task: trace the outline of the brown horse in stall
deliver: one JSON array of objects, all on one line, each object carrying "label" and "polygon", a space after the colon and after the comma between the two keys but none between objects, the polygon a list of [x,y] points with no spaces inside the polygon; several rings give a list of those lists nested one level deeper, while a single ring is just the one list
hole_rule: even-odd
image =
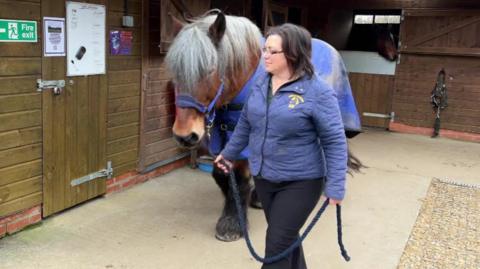
[{"label": "brown horse in stall", "polygon": [[396,44],[395,39],[392,33],[391,25],[377,25],[375,30],[377,39],[376,42],[377,51],[381,56],[390,61],[395,61],[398,57],[398,50]]}]

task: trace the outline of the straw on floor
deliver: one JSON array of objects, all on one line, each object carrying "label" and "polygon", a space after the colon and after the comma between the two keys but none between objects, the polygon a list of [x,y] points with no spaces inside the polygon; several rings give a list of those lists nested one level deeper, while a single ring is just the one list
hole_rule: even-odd
[{"label": "straw on floor", "polygon": [[461,269],[480,269],[480,187],[471,185],[465,185],[433,179],[431,183],[412,231],[399,263],[398,269],[412,268],[417,269],[427,268],[432,269]]}]

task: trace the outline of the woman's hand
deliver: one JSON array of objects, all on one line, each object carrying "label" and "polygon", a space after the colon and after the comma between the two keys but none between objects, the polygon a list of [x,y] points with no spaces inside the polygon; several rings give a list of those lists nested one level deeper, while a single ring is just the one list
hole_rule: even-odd
[{"label": "woman's hand", "polygon": [[340,205],[342,201],[343,200],[338,200],[331,198],[329,198],[329,204],[332,205],[338,205],[336,204]]},{"label": "woman's hand", "polygon": [[221,154],[217,156],[217,157],[214,161],[215,165],[225,173],[227,174],[232,169],[233,165],[233,163],[226,159],[221,155]]}]

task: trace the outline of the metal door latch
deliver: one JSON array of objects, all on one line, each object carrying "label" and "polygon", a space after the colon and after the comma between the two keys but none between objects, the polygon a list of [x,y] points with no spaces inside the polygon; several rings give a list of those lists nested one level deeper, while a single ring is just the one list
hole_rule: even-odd
[{"label": "metal door latch", "polygon": [[113,170],[111,161],[108,161],[107,164],[107,168],[101,170],[82,177],[75,179],[71,181],[71,187],[76,186],[95,179],[98,178],[102,177],[106,177],[109,179],[111,178],[113,174]]},{"label": "metal door latch", "polygon": [[63,89],[65,86],[65,80],[47,80],[37,79],[37,91],[41,91],[40,92],[47,89],[53,89],[54,96],[55,95],[59,95],[62,93]]},{"label": "metal door latch", "polygon": [[395,116],[395,112],[392,112],[389,114],[374,113],[368,112],[363,112],[362,115],[366,117],[372,117],[377,118],[390,119],[393,123]]}]

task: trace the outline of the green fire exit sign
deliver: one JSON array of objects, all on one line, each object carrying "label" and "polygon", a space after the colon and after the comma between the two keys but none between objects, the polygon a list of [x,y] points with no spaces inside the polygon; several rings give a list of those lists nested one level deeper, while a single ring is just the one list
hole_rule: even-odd
[{"label": "green fire exit sign", "polygon": [[35,21],[11,20],[8,20],[0,19],[0,42],[37,42],[37,22]]}]

